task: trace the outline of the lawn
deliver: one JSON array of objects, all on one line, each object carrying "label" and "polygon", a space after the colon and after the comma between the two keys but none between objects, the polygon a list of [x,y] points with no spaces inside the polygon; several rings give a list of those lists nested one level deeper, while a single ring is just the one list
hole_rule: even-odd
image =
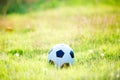
[{"label": "lawn", "polygon": [[[52,9],[40,10],[23,14],[17,14],[15,13],[9,14],[5,16],[0,15],[0,80],[120,80],[120,7],[118,6],[114,6],[102,4],[100,5],[89,5],[83,6],[85,5],[77,6],[65,6],[53,8]],[[74,50],[75,60],[74,64],[71,67],[62,69],[56,68],[52,65],[49,64],[47,59],[48,57],[48,53],[51,47],[58,43],[65,43],[69,45]]]}]

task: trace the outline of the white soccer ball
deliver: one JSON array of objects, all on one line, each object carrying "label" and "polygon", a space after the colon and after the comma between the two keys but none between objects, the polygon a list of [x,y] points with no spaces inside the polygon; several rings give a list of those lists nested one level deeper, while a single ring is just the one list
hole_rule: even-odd
[{"label": "white soccer ball", "polygon": [[58,44],[54,46],[53,46],[49,52],[48,55],[48,59],[49,63],[53,64],[57,67],[61,67],[62,69],[62,67],[71,66],[69,65],[73,64],[74,60],[74,52],[73,51],[68,45],[64,44]]}]

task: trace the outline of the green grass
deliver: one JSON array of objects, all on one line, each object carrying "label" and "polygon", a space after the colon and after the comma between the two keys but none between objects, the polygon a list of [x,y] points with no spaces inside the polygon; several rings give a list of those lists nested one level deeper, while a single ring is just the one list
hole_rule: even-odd
[{"label": "green grass", "polygon": [[[116,6],[99,5],[97,6],[79,6],[67,7],[67,6],[55,8],[56,9],[50,9],[42,11],[31,12],[26,14],[12,14],[5,16],[0,16],[0,72],[0,80],[119,80],[120,78],[120,8]],[[58,43],[65,43],[69,45],[73,48],[75,55],[75,60],[74,65],[66,69],[58,69],[53,66],[48,64],[47,57],[49,51],[51,47]]]}]

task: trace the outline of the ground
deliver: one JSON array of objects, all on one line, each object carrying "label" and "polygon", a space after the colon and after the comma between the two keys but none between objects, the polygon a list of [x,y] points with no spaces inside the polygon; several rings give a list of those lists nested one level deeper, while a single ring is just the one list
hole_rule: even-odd
[{"label": "ground", "polygon": [[[71,6],[57,7],[57,8],[40,11],[38,11],[22,14],[10,14],[6,16],[0,16],[0,80],[94,80],[120,80],[120,8],[116,6],[103,5],[100,5],[96,6],[77,6],[69,7]],[[75,60],[74,64],[70,67],[66,69],[67,68],[59,69],[49,64],[47,59],[48,57],[48,53],[52,46],[53,46],[58,43],[65,43],[69,45],[74,51],[75,56]]]}]

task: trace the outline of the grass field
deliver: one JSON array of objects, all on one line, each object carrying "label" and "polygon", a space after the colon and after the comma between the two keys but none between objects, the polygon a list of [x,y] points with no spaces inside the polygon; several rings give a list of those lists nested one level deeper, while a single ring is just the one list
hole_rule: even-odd
[{"label": "grass field", "polygon": [[[37,11],[24,14],[10,14],[6,16],[0,16],[0,80],[120,80],[120,7],[116,6],[104,5],[90,5],[86,6],[82,5],[84,6],[68,6],[58,7],[53,9],[49,9],[41,11]],[[58,43],[65,43],[69,45],[73,48],[75,55],[75,60],[74,65],[66,69],[58,69],[48,63],[47,59],[48,53],[51,47]]]}]

